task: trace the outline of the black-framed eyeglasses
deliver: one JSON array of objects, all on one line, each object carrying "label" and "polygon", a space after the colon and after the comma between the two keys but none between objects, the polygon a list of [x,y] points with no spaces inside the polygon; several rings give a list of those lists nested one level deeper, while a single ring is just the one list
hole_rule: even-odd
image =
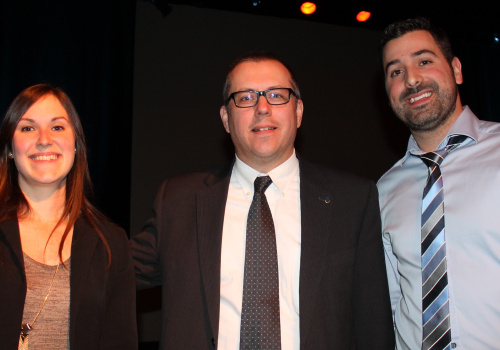
[{"label": "black-framed eyeglasses", "polygon": [[255,91],[251,90],[245,91],[239,91],[231,93],[226,102],[227,105],[232,98],[236,106],[241,108],[254,107],[258,102],[260,96],[264,96],[267,101],[270,105],[280,105],[288,103],[292,94],[296,95],[292,88],[275,88],[264,91]]}]

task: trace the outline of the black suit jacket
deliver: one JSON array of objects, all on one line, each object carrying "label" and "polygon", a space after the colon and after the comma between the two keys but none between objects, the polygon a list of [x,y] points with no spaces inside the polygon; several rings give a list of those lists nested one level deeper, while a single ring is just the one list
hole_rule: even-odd
[{"label": "black suit jacket", "polygon": [[[341,349],[394,349],[394,338],[383,252],[377,190],[373,182],[317,166],[300,159],[301,249],[299,294],[300,312],[300,346],[301,350]],[[147,222],[142,232],[131,239],[132,254],[135,262],[138,287],[144,288],[162,285],[162,324],[161,349],[215,349],[217,343],[219,318],[221,242],[225,208],[232,164],[212,171],[188,175],[164,181],[161,186],[154,204],[154,217]]]},{"label": "black suit jacket", "polygon": [[[70,294],[70,346],[71,350],[117,349],[137,349],[138,345],[137,336],[135,306],[135,289],[134,272],[127,237],[123,230],[112,224],[104,224],[102,231],[110,247],[112,256],[111,265],[108,270],[108,257],[104,245],[91,225],[83,219],[78,219],[74,227],[71,255]],[[5,221],[0,223],[0,348],[8,350],[18,349],[18,345],[26,292],[26,279],[24,269],[24,262],[17,221]]]}]

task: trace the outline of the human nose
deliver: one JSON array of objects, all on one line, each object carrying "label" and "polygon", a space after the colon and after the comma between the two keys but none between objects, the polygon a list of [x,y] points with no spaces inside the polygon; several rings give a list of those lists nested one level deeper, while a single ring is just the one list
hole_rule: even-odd
[{"label": "human nose", "polygon": [[271,113],[271,106],[264,95],[260,95],[257,101],[256,110],[256,114],[257,116],[266,115],[270,115]]},{"label": "human nose", "polygon": [[37,141],[37,145],[40,146],[44,147],[48,146],[52,144],[52,138],[49,130],[40,130],[39,132],[39,136]]},{"label": "human nose", "polygon": [[417,86],[421,84],[422,82],[422,78],[419,70],[415,68],[407,68],[406,77],[406,83],[407,87],[412,88]]}]

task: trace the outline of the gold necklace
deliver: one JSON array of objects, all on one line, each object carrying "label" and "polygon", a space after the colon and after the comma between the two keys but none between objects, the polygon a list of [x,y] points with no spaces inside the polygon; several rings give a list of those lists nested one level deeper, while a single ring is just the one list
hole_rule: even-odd
[{"label": "gold necklace", "polygon": [[51,282],[49,288],[47,295],[45,297],[39,310],[31,323],[22,323],[19,341],[18,350],[28,350],[29,342],[29,332],[33,329],[33,325],[37,319],[43,309],[48,298],[51,292],[52,287],[60,264],[58,264],[55,271]]}]

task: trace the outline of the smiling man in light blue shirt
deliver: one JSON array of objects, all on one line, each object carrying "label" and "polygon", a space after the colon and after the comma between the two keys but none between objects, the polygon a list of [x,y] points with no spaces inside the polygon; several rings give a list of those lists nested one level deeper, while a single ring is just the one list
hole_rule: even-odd
[{"label": "smiling man in light blue shirt", "polygon": [[[448,36],[424,19],[418,18],[395,23],[386,28],[382,42],[382,57],[385,75],[385,85],[393,111],[410,129],[411,135],[405,155],[378,182],[386,262],[398,349],[499,349],[500,339],[500,185],[500,124],[479,120],[468,107],[462,105],[458,89],[463,80],[461,62],[452,54]],[[434,151],[445,155],[440,167],[444,205],[445,244],[444,274],[440,280],[447,279],[447,300],[442,310],[446,309],[446,320],[438,321],[446,325],[446,335],[440,336],[429,346],[423,345],[422,302],[423,296],[422,285],[421,240],[428,237],[421,234],[421,221],[423,191],[430,171],[419,156]],[[452,151],[446,152],[448,141],[453,135],[463,135],[464,141]]]}]

